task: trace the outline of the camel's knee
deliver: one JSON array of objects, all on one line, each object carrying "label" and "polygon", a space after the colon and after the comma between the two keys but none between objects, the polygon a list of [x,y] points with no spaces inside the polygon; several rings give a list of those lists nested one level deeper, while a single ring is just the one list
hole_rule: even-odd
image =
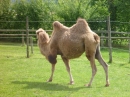
[{"label": "camel's knee", "polygon": [[95,60],[94,57],[89,57],[90,65],[91,63],[92,72],[93,76],[96,74],[97,70],[97,68],[95,64]]},{"label": "camel's knee", "polygon": [[106,68],[107,70],[108,68],[108,64],[104,62],[104,64]]},{"label": "camel's knee", "polygon": [[106,71],[108,68],[108,64],[102,59],[97,60],[99,61],[99,62],[104,68]]},{"label": "camel's knee", "polygon": [[53,64],[56,64],[57,63],[56,56],[54,55],[49,55],[48,58],[49,62]]}]

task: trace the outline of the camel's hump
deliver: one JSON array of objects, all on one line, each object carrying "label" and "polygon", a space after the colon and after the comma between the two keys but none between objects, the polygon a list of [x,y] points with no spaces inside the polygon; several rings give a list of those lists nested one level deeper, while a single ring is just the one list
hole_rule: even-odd
[{"label": "camel's hump", "polygon": [[84,25],[88,26],[88,24],[86,20],[81,18],[78,18],[77,20],[77,24]]},{"label": "camel's hump", "polygon": [[53,26],[55,28],[60,28],[64,25],[62,24],[58,21],[54,21]]},{"label": "camel's hump", "polygon": [[53,27],[56,31],[56,28],[58,30],[62,29],[67,30],[70,28],[63,25],[63,24],[58,21],[54,21],[53,23]]}]

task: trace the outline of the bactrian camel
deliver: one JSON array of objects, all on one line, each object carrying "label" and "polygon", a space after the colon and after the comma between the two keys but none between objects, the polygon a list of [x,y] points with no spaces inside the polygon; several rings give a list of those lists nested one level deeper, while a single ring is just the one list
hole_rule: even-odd
[{"label": "bactrian camel", "polygon": [[85,53],[87,58],[90,62],[92,70],[92,75],[90,80],[88,84],[85,84],[85,86],[91,86],[93,79],[97,71],[97,69],[95,64],[95,60],[96,58],[103,67],[106,75],[106,85],[104,86],[109,86],[108,71],[108,65],[103,59],[100,52],[100,37],[95,33],[91,30],[88,24],[85,19],[83,19],[79,18],[76,23],[71,27],[67,27],[57,21],[53,22],[53,31],[50,39],[49,36],[46,32],[46,31],[41,28],[36,31],[37,36],[38,40],[38,44],[41,52],[52,65],[51,74],[50,78],[49,78],[48,82],[51,82],[53,78],[53,74],[55,69],[55,65],[57,62],[56,57],[57,59],[57,55],[61,55],[61,57],[64,63],[69,74],[70,80],[69,84],[74,84],[74,81],[71,72],[69,61],[71,59],[80,57],[85,51]]}]

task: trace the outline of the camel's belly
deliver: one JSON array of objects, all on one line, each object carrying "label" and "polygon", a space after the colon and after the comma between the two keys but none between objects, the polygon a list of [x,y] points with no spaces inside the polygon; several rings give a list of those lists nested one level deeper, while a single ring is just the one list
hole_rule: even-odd
[{"label": "camel's belly", "polygon": [[59,44],[58,45],[60,46],[58,46],[63,56],[69,59],[76,58],[82,55],[85,50],[84,44],[83,40],[81,36],[77,36],[76,34],[71,35],[67,34],[69,35],[64,35],[64,37],[59,40]]},{"label": "camel's belly", "polygon": [[65,46],[65,43],[62,47],[61,51],[63,56],[69,59],[80,57],[84,52],[85,50],[84,51],[84,46],[82,44],[78,44],[77,42],[77,44],[75,43],[73,44],[66,44]]},{"label": "camel's belly", "polygon": [[72,52],[65,54],[63,54],[63,56],[69,59],[77,58],[81,56],[83,53],[84,52],[80,52],[74,51],[76,52]]}]

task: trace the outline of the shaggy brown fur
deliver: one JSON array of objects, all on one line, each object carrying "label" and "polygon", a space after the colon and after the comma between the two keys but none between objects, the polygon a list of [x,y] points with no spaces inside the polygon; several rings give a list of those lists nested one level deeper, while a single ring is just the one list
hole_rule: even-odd
[{"label": "shaggy brown fur", "polygon": [[108,73],[108,66],[106,62],[103,59],[100,53],[99,42],[100,44],[100,38],[97,34],[92,31],[88,25],[88,24],[85,19],[78,19],[76,23],[71,27],[67,27],[60,23],[61,22],[55,21],[53,24],[53,30],[52,35],[50,40],[49,37],[47,33],[44,30],[40,29],[36,31],[38,38],[38,42],[41,53],[45,56],[52,65],[52,71],[51,76],[48,81],[52,81],[53,74],[55,69],[55,65],[57,61],[56,59],[57,55],[61,55],[62,58],[65,64],[70,77],[70,84],[73,84],[74,82],[70,69],[69,63],[69,59],[77,58],[81,56],[85,51],[86,55],[86,56],[90,62],[92,69],[92,76],[89,83],[85,86],[91,86],[91,84],[96,73],[97,69],[95,63],[95,57],[103,67],[105,71],[106,75],[106,86],[109,86]]}]

